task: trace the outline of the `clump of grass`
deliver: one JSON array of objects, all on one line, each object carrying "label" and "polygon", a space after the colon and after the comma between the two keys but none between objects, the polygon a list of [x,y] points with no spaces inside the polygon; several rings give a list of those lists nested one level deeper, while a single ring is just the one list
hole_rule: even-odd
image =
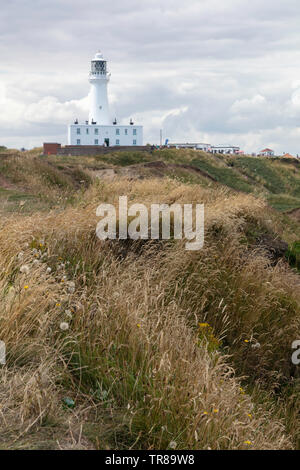
[{"label": "clump of grass", "polygon": [[288,260],[291,266],[292,266],[300,270],[300,241],[296,241],[292,243],[288,250],[286,254]]},{"label": "clump of grass", "polygon": [[1,209],[2,212],[13,212],[30,213],[41,210],[44,211],[57,207],[63,207],[73,202],[76,198],[80,198],[81,192],[91,184],[92,178],[84,169],[79,166],[72,168],[66,167],[63,172],[45,158],[40,156],[38,151],[34,151],[21,154],[11,155],[0,161],[0,171],[2,178],[5,178],[6,187],[0,191]]}]

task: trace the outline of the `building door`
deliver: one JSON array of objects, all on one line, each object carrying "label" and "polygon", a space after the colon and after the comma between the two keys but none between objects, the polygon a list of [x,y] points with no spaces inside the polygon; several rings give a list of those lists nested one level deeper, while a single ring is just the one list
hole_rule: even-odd
[{"label": "building door", "polygon": [[109,147],[109,138],[105,138],[104,141],[106,147]]}]

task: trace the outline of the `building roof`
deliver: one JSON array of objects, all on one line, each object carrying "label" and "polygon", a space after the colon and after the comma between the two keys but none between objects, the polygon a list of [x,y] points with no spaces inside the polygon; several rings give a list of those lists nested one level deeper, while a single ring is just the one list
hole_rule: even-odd
[{"label": "building roof", "polygon": [[211,144],[205,143],[187,143],[189,142],[183,143],[178,143],[168,142],[168,145],[174,145],[172,146],[176,145],[180,146],[181,145],[188,145],[193,146],[202,145],[209,146],[210,148]]},{"label": "building roof", "polygon": [[265,149],[260,151],[260,153],[267,152],[273,152],[273,150],[268,148]]},{"label": "building roof", "polygon": [[234,148],[239,149],[240,147],[232,145],[214,145],[211,147],[215,149],[218,148]]},{"label": "building roof", "polygon": [[283,155],[283,158],[292,158],[294,159],[297,158],[292,155],[288,153],[287,153]]},{"label": "building roof", "polygon": [[95,60],[103,60],[103,55],[101,51],[100,50],[95,54],[94,59]]}]

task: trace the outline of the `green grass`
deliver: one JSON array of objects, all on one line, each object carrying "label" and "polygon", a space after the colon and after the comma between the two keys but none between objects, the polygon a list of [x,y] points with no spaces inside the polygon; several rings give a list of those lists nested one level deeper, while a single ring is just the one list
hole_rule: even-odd
[{"label": "green grass", "polygon": [[281,193],[285,191],[285,184],[279,171],[277,171],[271,167],[271,162],[265,159],[265,160],[256,158],[246,157],[238,157],[233,163],[235,168],[239,169],[243,173],[245,174],[258,184],[263,186],[269,191],[274,194]]},{"label": "green grass", "polygon": [[290,265],[296,268],[300,271],[300,241],[295,241],[295,242],[291,244],[288,251],[286,255]]},{"label": "green grass", "polygon": [[98,157],[98,161],[108,162],[111,164],[124,167],[125,166],[153,161],[153,157],[150,153],[129,151],[128,152],[124,151],[125,152],[118,152],[109,154]]},{"label": "green grass", "polygon": [[280,212],[284,212],[299,208],[300,206],[300,198],[298,198],[291,196],[287,194],[269,194],[266,198],[269,205]]},{"label": "green grass", "polygon": [[218,182],[238,191],[242,191],[248,193],[252,192],[253,190],[252,186],[240,175],[231,168],[217,167],[207,161],[195,159],[191,162],[193,166],[202,170],[212,177]]}]

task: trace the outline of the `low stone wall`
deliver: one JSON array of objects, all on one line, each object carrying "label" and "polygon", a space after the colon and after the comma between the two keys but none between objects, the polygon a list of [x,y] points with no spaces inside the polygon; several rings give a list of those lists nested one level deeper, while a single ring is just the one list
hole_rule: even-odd
[{"label": "low stone wall", "polygon": [[57,155],[70,155],[74,156],[95,155],[101,155],[110,153],[114,152],[127,151],[140,151],[151,152],[152,149],[151,146],[115,146],[111,147],[93,146],[82,146],[84,145],[76,146],[70,146],[61,147],[61,148],[57,150]]},{"label": "low stone wall", "polygon": [[44,155],[48,155],[57,154],[60,148],[61,148],[61,144],[59,143],[44,143],[43,146],[43,153]]}]

